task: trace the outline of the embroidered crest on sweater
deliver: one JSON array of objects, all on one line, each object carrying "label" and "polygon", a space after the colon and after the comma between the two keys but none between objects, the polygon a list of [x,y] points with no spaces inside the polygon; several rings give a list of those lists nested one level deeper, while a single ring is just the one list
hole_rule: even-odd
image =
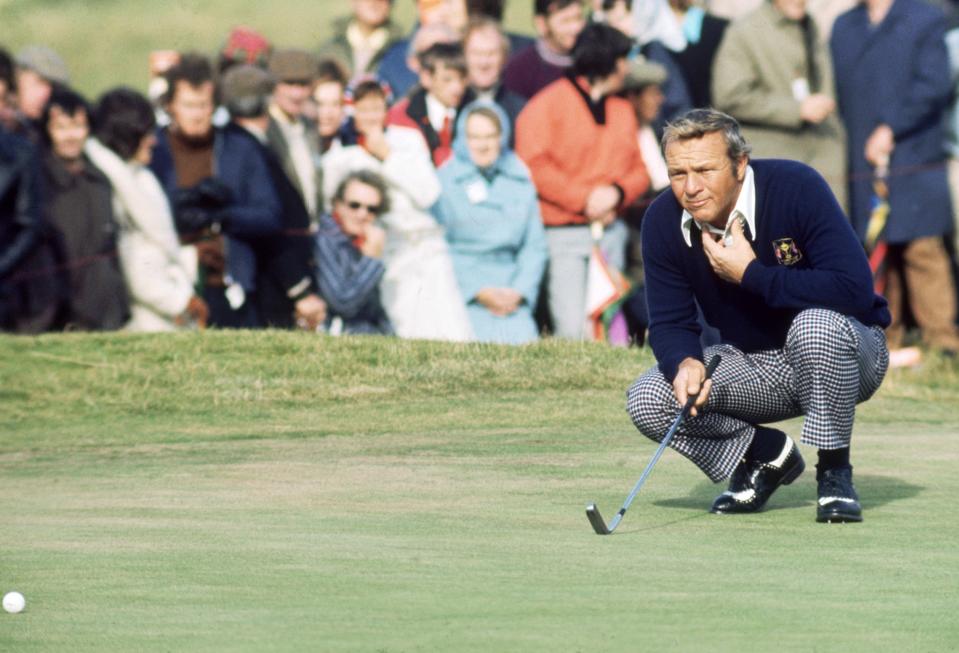
[{"label": "embroidered crest on sweater", "polygon": [[790,266],[799,262],[803,256],[792,238],[783,238],[772,241],[773,246],[776,258],[779,264]]}]

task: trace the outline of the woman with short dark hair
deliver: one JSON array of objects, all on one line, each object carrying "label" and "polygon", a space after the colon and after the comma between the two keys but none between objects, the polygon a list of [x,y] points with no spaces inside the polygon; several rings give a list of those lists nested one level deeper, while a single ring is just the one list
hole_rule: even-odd
[{"label": "woman with short dark hair", "polygon": [[74,91],[59,86],[54,89],[42,113],[40,125],[42,147],[43,207],[45,217],[55,229],[62,243],[68,280],[68,294],[62,327],[72,330],[115,330],[124,327],[129,316],[129,305],[122,272],[116,258],[117,232],[113,217],[110,183],[84,153],[84,145],[90,134],[91,113],[84,99]]}]

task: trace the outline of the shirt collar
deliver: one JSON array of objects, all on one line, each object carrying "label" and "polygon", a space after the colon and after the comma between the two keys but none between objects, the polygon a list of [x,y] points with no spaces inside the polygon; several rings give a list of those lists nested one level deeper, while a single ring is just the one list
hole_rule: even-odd
[{"label": "shirt collar", "polygon": [[449,116],[452,124],[456,111],[457,110],[447,107],[443,104],[430,93],[427,92],[425,98],[428,119],[435,131],[439,132],[442,128],[445,118]]},{"label": "shirt collar", "polygon": [[[742,216],[748,227],[748,235],[751,240],[755,240],[756,236],[755,217],[755,208],[756,200],[754,176],[752,167],[747,165],[744,181],[735,205],[727,221],[725,230],[721,232],[710,225],[698,225],[702,228],[707,228],[715,233],[722,233],[726,237],[735,217]],[[681,219],[681,228],[685,242],[688,246],[692,246],[691,234],[694,218],[689,212],[684,210]]]},{"label": "shirt collar", "polygon": [[345,34],[348,42],[353,48],[359,49],[378,50],[384,47],[389,37],[389,31],[384,25],[374,30],[367,36],[362,32],[357,24],[351,21],[347,27]]},{"label": "shirt collar", "polygon": [[261,144],[265,145],[267,142],[267,133],[257,125],[251,123],[241,124],[240,126],[256,138]]},{"label": "shirt collar", "polygon": [[288,132],[304,132],[304,127],[302,121],[297,118],[291,118],[275,104],[271,104],[269,108],[269,114],[277,123],[282,128]]}]

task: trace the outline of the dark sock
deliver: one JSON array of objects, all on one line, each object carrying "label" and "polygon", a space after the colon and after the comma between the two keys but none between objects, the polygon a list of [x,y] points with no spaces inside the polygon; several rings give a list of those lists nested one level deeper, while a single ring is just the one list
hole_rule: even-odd
[{"label": "dark sock", "polygon": [[850,451],[848,446],[844,448],[827,450],[828,449],[818,449],[817,478],[826,470],[847,467],[851,467],[850,462]]},{"label": "dark sock", "polygon": [[786,444],[786,434],[780,430],[763,427],[756,427],[756,432],[751,444],[746,454],[746,459],[761,462],[770,462],[774,460],[779,456]]}]

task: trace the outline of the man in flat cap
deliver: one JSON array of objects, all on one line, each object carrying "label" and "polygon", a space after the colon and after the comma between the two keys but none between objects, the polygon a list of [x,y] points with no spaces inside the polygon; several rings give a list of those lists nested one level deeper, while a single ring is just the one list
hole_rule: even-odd
[{"label": "man in flat cap", "polygon": [[281,206],[282,231],[259,240],[257,246],[257,302],[261,321],[268,327],[291,328],[296,325],[312,330],[322,324],[326,316],[326,305],[317,293],[314,282],[313,245],[309,214],[297,189],[288,178],[278,157],[267,146],[267,134],[270,122],[269,107],[276,82],[270,73],[254,65],[241,65],[231,68],[221,80],[221,101],[230,114],[233,125],[245,130],[261,143],[263,154]]},{"label": "man in flat cap", "polygon": [[316,223],[319,209],[322,205],[320,194],[322,186],[320,179],[319,164],[320,151],[318,130],[313,122],[305,117],[304,112],[313,90],[319,66],[317,58],[312,54],[303,50],[285,49],[276,51],[270,57],[269,70],[276,82],[269,110],[269,124],[267,130],[267,145],[280,160],[287,176],[300,195],[313,223]]},{"label": "man in flat cap", "polygon": [[55,85],[68,86],[70,79],[68,70],[62,58],[54,51],[48,47],[40,45],[31,45],[20,50],[16,56],[16,79],[18,124],[14,130],[35,143],[39,142],[40,132],[35,124],[41,117]]}]

